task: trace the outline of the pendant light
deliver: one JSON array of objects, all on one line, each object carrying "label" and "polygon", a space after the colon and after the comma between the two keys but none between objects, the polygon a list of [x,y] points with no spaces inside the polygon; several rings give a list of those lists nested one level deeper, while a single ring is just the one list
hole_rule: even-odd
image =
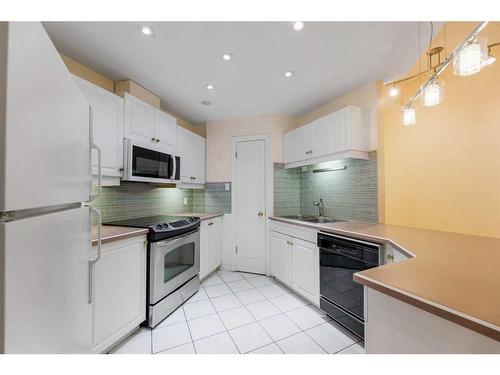
[{"label": "pendant light", "polygon": [[454,69],[454,74],[461,76],[469,76],[478,73],[485,65],[485,63],[488,59],[488,49],[486,37],[482,36],[476,38],[469,43],[465,45],[454,53],[454,59],[453,63]]},{"label": "pendant light", "polygon": [[422,105],[429,107],[434,106],[438,104],[443,100],[444,88],[444,84],[442,81],[438,81],[437,78],[432,78],[436,71],[435,66],[433,69],[432,61],[433,57],[437,55],[437,62],[436,67],[441,64],[441,53],[444,48],[442,47],[437,47],[433,48],[430,48],[427,53],[428,57],[428,69],[431,74],[430,81],[424,86],[422,94],[420,97],[420,101]]},{"label": "pendant light", "polygon": [[488,50],[488,55],[483,65],[486,66],[488,66],[496,62],[496,58],[495,56],[491,54],[491,47],[489,47]]},{"label": "pendant light", "polygon": [[407,126],[414,125],[416,122],[416,112],[414,107],[412,106],[407,106],[402,109],[402,119],[401,121],[403,125]]}]

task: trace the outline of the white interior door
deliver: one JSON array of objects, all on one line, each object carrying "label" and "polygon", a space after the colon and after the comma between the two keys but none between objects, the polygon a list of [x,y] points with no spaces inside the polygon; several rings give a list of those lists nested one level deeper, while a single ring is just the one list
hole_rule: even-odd
[{"label": "white interior door", "polygon": [[91,304],[89,304],[89,261],[91,254],[91,223],[88,206],[22,219],[0,224],[0,256],[3,256],[4,264],[0,271],[4,293],[3,337],[0,328],[0,345],[6,353],[89,353],[91,344]]},{"label": "white interior door", "polygon": [[237,156],[235,161],[236,173],[236,244],[237,248],[236,259],[237,270],[265,274],[266,238],[265,234],[266,230],[266,145],[264,140],[236,142],[236,148]]}]

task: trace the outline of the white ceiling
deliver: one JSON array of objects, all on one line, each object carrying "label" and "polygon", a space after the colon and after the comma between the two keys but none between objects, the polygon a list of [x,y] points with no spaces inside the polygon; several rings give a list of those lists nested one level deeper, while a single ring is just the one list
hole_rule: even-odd
[{"label": "white ceiling", "polygon": [[[206,121],[268,113],[278,113],[296,116],[301,115],[371,81],[395,78],[405,73],[418,58],[418,26],[416,22],[310,22],[299,32],[293,30],[291,22],[148,22],[155,30],[155,38],[149,38],[139,33],[139,22],[45,22],[44,25],[56,46],[62,52],[114,80],[132,79],[158,95],[166,108],[193,123],[202,123]],[[429,23],[421,23],[421,45],[428,43],[430,28]],[[223,52],[231,52],[235,57],[229,62],[224,62],[220,57]],[[296,73],[288,80],[282,75],[288,69]],[[205,88],[206,83],[215,84],[215,90],[210,91]],[[202,106],[201,100],[211,100],[212,106]]]}]

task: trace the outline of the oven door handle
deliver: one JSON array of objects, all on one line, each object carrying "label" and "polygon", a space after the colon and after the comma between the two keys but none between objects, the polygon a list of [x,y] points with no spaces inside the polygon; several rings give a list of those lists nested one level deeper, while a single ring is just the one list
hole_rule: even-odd
[{"label": "oven door handle", "polygon": [[201,230],[198,228],[195,230],[176,237],[173,239],[166,240],[158,242],[155,243],[156,246],[167,246],[174,245],[185,239],[186,237],[191,236],[195,234]]}]

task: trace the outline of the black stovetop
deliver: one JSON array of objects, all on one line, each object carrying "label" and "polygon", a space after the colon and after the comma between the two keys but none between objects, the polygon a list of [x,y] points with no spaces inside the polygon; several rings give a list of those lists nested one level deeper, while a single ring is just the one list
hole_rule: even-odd
[{"label": "black stovetop", "polygon": [[197,217],[169,216],[170,215],[158,215],[156,216],[142,217],[118,221],[112,221],[104,223],[106,225],[133,227],[149,229],[148,237],[149,241],[158,241],[174,237],[185,233],[200,227],[200,219]]}]

